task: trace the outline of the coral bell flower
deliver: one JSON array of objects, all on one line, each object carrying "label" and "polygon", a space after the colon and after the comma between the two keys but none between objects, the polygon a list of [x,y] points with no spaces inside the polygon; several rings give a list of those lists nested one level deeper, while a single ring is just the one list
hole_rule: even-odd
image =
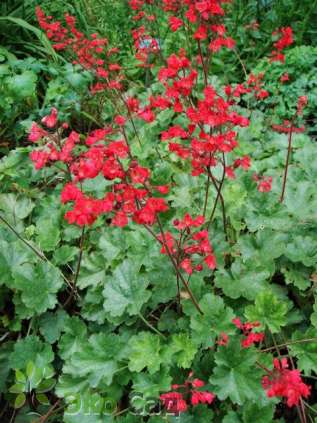
[{"label": "coral bell flower", "polygon": [[53,128],[56,126],[58,117],[58,113],[57,109],[53,107],[51,110],[51,111],[50,115],[48,115],[42,118],[41,122],[47,127],[49,128]]}]

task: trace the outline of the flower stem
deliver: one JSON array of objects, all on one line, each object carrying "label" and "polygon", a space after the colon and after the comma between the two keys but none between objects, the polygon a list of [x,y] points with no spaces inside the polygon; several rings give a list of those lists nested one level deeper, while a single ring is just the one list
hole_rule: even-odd
[{"label": "flower stem", "polygon": [[282,187],[282,191],[279,202],[282,203],[284,199],[286,187],[288,172],[289,165],[292,148],[292,139],[294,126],[294,122],[296,115],[294,115],[291,124],[288,139],[288,147],[285,165],[284,170],[283,182]]}]

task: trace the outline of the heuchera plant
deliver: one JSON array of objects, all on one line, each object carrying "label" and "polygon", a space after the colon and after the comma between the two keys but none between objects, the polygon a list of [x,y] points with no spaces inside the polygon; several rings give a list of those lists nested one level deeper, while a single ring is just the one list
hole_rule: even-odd
[{"label": "heuchera plant", "polygon": [[[237,155],[239,129],[249,125],[249,120],[237,107],[245,93],[254,93],[254,104],[269,95],[264,86],[263,74],[249,76],[246,83],[227,85],[217,89],[210,81],[210,65],[212,56],[222,49],[235,49],[235,42],[224,25],[225,7],[231,0],[164,0],[157,2],[150,0],[130,0],[135,22],[140,24],[133,32],[137,60],[142,68],[154,67],[149,57],[154,56],[155,64],[161,66],[156,74],[161,90],[159,95],[149,95],[146,101],[127,93],[127,80],[122,67],[117,60],[118,49],[109,47],[107,41],[96,34],[88,36],[77,30],[75,17],[65,15],[66,26],[48,16],[38,7],[37,14],[39,24],[53,43],[55,49],[68,55],[77,64],[90,71],[94,77],[91,93],[109,93],[108,101],[112,101],[115,112],[110,123],[86,134],[79,134],[59,119],[58,111],[54,108],[42,120],[42,124],[33,123],[29,135],[35,149],[29,154],[37,170],[46,166],[55,167],[65,175],[60,202],[69,206],[64,219],[82,228],[81,250],[86,229],[93,231],[96,219],[103,219],[105,225],[124,227],[132,221],[146,229],[148,233],[160,246],[161,252],[171,263],[175,272],[180,313],[181,291],[185,291],[200,315],[204,313],[190,286],[191,274],[207,269],[212,273],[217,267],[215,252],[218,247],[212,241],[212,227],[217,206],[221,209],[225,238],[229,240],[227,219],[223,190],[226,183],[252,168],[251,157]],[[175,116],[181,117],[182,124],[168,125],[161,133],[157,148],[164,150],[166,145],[170,155],[190,164],[191,176],[200,180],[202,207],[200,214],[192,215],[190,210],[180,218],[175,217],[162,221],[162,215],[171,211],[166,196],[174,185],[174,181],[164,185],[152,183],[152,169],[141,164],[133,149],[133,143],[141,143],[136,122],[143,121],[145,125],[155,121],[158,113],[167,109],[173,111]],[[278,360],[274,358],[274,370],[270,371],[259,364],[265,373],[262,383],[268,397],[285,398],[289,407],[300,405],[302,398],[309,397],[310,389],[302,380],[299,371],[293,366],[289,371],[286,359]],[[199,390],[206,384],[191,373],[183,385],[171,385],[172,392],[162,393],[160,398],[167,411],[176,414],[186,411],[189,405],[212,404],[216,398],[212,392]],[[165,58],[158,35],[152,33],[157,19],[152,9],[156,3],[167,17],[172,32],[183,31],[190,38],[195,54],[182,48]],[[236,317],[232,323],[241,332],[241,348],[260,347],[264,340],[264,332],[258,332],[262,322],[243,322]],[[279,28],[273,35],[276,39],[270,61],[284,61],[283,50],[293,43],[292,28]],[[84,191],[84,182],[101,176],[108,182],[102,197],[96,198]],[[250,180],[254,180],[261,195],[269,195],[273,177],[250,172]],[[294,123],[308,100],[303,97],[299,101],[296,116],[293,121],[273,129],[288,133],[299,132]],[[223,332],[216,343],[216,348],[227,348],[230,336]],[[281,198],[283,202],[289,160],[285,167],[286,174]],[[74,284],[80,271],[79,263]]]}]

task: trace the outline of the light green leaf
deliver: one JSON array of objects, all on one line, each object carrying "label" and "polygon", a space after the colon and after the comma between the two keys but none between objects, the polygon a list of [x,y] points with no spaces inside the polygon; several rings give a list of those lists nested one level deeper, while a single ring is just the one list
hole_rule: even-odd
[{"label": "light green leaf", "polygon": [[37,336],[32,335],[25,338],[19,340],[15,343],[14,347],[14,351],[10,354],[9,359],[10,367],[14,369],[25,369],[29,361],[32,361],[37,367],[42,368],[46,366],[53,361],[54,355],[50,345],[41,341]]},{"label": "light green leaf", "polygon": [[45,218],[37,220],[36,227],[37,235],[36,242],[43,251],[54,251],[56,247],[60,241],[60,230],[58,226],[58,222],[54,219],[47,219]]},{"label": "light green leaf", "polygon": [[82,344],[80,350],[72,354],[72,355],[65,364],[63,369],[64,373],[69,374],[75,377],[83,377],[88,380],[91,387],[95,388],[102,382],[109,386],[112,382],[112,379],[118,368],[117,362],[121,357],[120,355],[125,344],[122,340],[119,335],[111,334],[95,334],[90,337],[88,341],[82,340]]},{"label": "light green leaf", "polygon": [[4,212],[5,217],[10,221],[10,223],[16,224],[17,220],[21,220],[26,218],[30,214],[34,207],[33,202],[28,198],[10,193],[8,194],[0,194],[0,211]]},{"label": "light green leaf", "polygon": [[57,301],[56,294],[63,284],[63,281],[59,270],[46,262],[42,262],[35,265],[25,264],[15,271],[13,275],[14,277],[14,287],[21,292],[21,298],[26,307],[34,312],[34,314],[40,314],[44,312],[48,309],[52,309],[56,305]]},{"label": "light green leaf", "polygon": [[292,355],[298,359],[297,365],[299,369],[307,375],[317,371],[317,330],[314,328],[309,328],[307,332],[299,331],[295,332],[292,337],[292,341],[299,341],[304,340],[304,342],[300,342],[289,345],[289,349]]},{"label": "light green leaf", "polygon": [[171,361],[176,363],[178,367],[187,368],[191,367],[194,357],[197,352],[197,348],[187,333],[180,333],[172,335],[171,341],[165,348],[163,353],[165,358],[165,362],[169,363]]},{"label": "light green leaf", "polygon": [[151,294],[151,292],[146,290],[148,283],[143,275],[139,273],[139,268],[133,264],[133,262],[129,260],[125,260],[123,263],[116,267],[112,277],[107,282],[102,295],[105,297],[104,308],[112,317],[120,316],[126,312],[131,316],[139,313],[142,306],[149,298]]},{"label": "light green leaf", "polygon": [[69,318],[67,314],[64,310],[59,310],[55,313],[51,312],[44,313],[46,314],[41,315],[39,322],[39,328],[40,332],[47,342],[51,344],[55,343],[60,337],[61,333],[64,329],[67,319]]},{"label": "light green leaf", "polygon": [[259,292],[268,289],[269,285],[267,282],[271,274],[270,270],[254,261],[251,259],[245,262],[243,262],[241,258],[237,258],[230,268],[230,271],[223,269],[219,269],[215,274],[215,283],[217,287],[222,289],[225,295],[231,298],[235,299],[243,297],[249,300],[254,300]]},{"label": "light green leaf", "polygon": [[214,346],[215,340],[222,332],[229,334],[234,332],[234,328],[232,322],[234,315],[233,310],[225,305],[221,297],[210,294],[206,294],[199,303],[204,315],[202,316],[197,312],[191,313],[191,321],[190,326],[192,330],[192,334],[193,340],[196,344],[201,345],[205,348]]},{"label": "light green leaf", "polygon": [[14,404],[14,408],[19,409],[17,408],[21,408],[24,404],[26,400],[26,397],[24,393],[19,393],[16,398]]},{"label": "light green leaf", "polygon": [[60,354],[61,358],[65,360],[72,356],[76,352],[81,351],[83,346],[82,340],[86,338],[87,330],[85,323],[78,317],[72,317],[66,321],[64,329],[65,334],[62,335],[58,344]]},{"label": "light green leaf", "polygon": [[172,379],[168,372],[168,369],[162,368],[163,369],[159,372],[151,375],[147,373],[141,372],[142,373],[137,373],[133,379],[133,391],[140,394],[145,398],[150,397],[154,397],[159,398],[160,393],[169,391],[172,383]]},{"label": "light green leaf", "polygon": [[250,321],[259,321],[263,326],[268,328],[272,333],[278,333],[282,327],[286,325],[287,304],[281,301],[270,291],[263,291],[257,296],[255,301],[255,305],[248,306],[245,310],[245,314],[246,318]]},{"label": "light green leaf", "polygon": [[161,353],[161,342],[159,336],[148,332],[140,332],[139,334],[132,337],[130,341],[131,352],[130,353],[128,366],[130,371],[140,372],[146,367],[151,375],[158,371],[163,360]]}]

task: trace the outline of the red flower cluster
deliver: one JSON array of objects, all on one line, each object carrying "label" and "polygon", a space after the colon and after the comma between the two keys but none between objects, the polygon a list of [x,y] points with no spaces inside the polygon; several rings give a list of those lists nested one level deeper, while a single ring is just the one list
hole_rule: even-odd
[{"label": "red flower cluster", "polygon": [[[208,238],[208,230],[202,230],[193,232],[193,228],[197,228],[203,225],[205,220],[203,216],[199,216],[194,219],[187,213],[182,220],[175,219],[173,223],[175,228],[179,231],[179,236],[177,240],[169,231],[157,236],[162,245],[161,253],[172,255],[177,264],[188,274],[191,275],[195,271],[202,271],[203,267],[202,263],[206,263],[207,267],[213,270],[216,268],[216,259],[213,253],[212,247]],[[199,262],[194,265],[194,257],[202,257]]]},{"label": "red flower cluster", "polygon": [[[81,226],[93,224],[100,214],[114,212],[112,224],[118,226],[126,226],[130,216],[134,222],[143,225],[153,225],[156,219],[157,214],[169,210],[164,199],[154,196],[154,191],[163,194],[168,193],[168,186],[151,186],[150,181],[150,170],[139,165],[136,159],[132,158],[129,147],[125,139],[113,139],[114,135],[118,132],[111,127],[95,130],[88,134],[85,142],[81,142],[79,134],[73,131],[65,139],[61,137],[62,128],[57,128],[52,135],[33,122],[29,137],[31,141],[39,143],[43,140],[43,145],[38,149],[31,152],[30,156],[35,165],[36,170],[59,161],[66,166],[72,181],[64,186],[61,195],[61,201],[65,203],[72,202],[74,208],[66,213],[65,217],[71,224],[75,223]],[[76,185],[87,179],[93,179],[101,174],[109,181],[113,181],[110,192],[106,193],[104,198],[99,199],[88,197]],[[52,130],[57,124],[58,115],[56,109],[52,109],[51,114],[43,118],[42,122]],[[76,144],[81,144],[81,150],[76,149]],[[121,117],[118,123],[123,124]]]},{"label": "red flower cluster", "polygon": [[274,369],[262,378],[262,386],[267,391],[267,395],[269,398],[274,396],[287,398],[287,405],[291,407],[298,404],[302,397],[307,398],[310,394],[311,387],[307,385],[302,381],[299,370],[295,369],[289,371],[287,360],[286,358],[282,358],[280,362],[277,358],[273,360]]},{"label": "red flower cluster", "polygon": [[107,48],[108,42],[106,38],[99,38],[97,34],[91,34],[90,38],[85,36],[83,33],[76,29],[76,18],[65,13],[65,18],[66,26],[64,27],[60,21],[53,21],[51,16],[47,16],[38,5],[36,8],[36,15],[40,26],[46,33],[49,39],[53,41],[53,46],[55,50],[62,51],[66,51],[72,55],[74,64],[79,64],[85,68],[91,70],[97,79],[96,83],[91,89],[93,93],[106,89],[122,89],[121,81],[123,77],[120,73],[121,67],[117,62],[111,62],[112,56],[120,51],[116,48]]},{"label": "red flower cluster", "polygon": [[235,326],[242,331],[242,335],[246,338],[241,341],[241,344],[243,348],[247,348],[256,343],[262,342],[264,339],[264,332],[259,332],[255,333],[254,334],[253,329],[260,326],[260,322],[247,322],[243,324],[239,318],[236,318],[232,320],[232,321]]},{"label": "red flower cluster", "polygon": [[283,27],[272,33],[273,36],[278,36],[279,38],[274,44],[275,50],[272,51],[271,57],[271,61],[279,61],[284,63],[285,59],[285,55],[281,52],[287,47],[294,43],[293,36],[293,32],[291,27]]},{"label": "red flower cluster", "polygon": [[[208,391],[201,391],[196,388],[202,388],[205,384],[202,380],[195,378],[193,380],[193,373],[191,372],[188,379],[181,385],[175,384],[170,387],[174,390],[161,395],[160,398],[164,406],[168,412],[178,415],[182,412],[186,412],[190,403],[193,407],[199,404],[210,404],[215,400],[215,395]],[[179,392],[175,391],[176,390],[183,389],[184,393]]]}]

